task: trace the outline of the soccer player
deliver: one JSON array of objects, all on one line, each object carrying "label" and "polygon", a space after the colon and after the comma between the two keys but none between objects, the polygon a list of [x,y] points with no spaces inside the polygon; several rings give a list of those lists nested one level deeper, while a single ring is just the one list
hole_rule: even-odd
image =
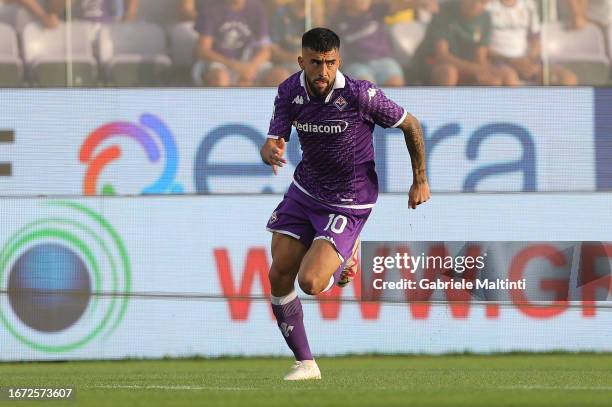
[{"label": "soccer player", "polygon": [[283,156],[292,126],[296,128],[303,152],[302,159],[295,170],[293,182],[283,200],[272,214],[266,228],[272,232],[272,263],[269,275],[272,293],[272,308],[279,327],[296,360],[294,368],[285,376],[285,380],[320,379],[321,374],[310,350],[303,322],[302,306],[294,288],[296,277],[303,292],[310,295],[316,295],[332,287],[335,282],[341,286],[353,278],[350,267],[344,267],[343,263],[352,258],[357,239],[377,199],[378,185],[375,170],[372,134],[375,124],[385,128],[396,127],[402,129],[411,158],[413,181],[409,194],[409,206],[413,208],[429,199],[430,193],[425,168],[425,156],[423,134],[419,122],[401,107],[387,98],[383,92],[366,80],[355,80],[342,74],[338,69],[341,63],[339,37],[327,28],[315,28],[303,34],[301,55],[298,60],[301,71],[292,75],[279,86],[267,140],[261,148],[261,158],[276,173],[286,162]]}]

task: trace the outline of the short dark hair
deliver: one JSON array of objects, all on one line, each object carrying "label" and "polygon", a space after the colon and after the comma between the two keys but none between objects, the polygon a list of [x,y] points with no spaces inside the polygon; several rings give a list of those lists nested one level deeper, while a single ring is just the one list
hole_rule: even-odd
[{"label": "short dark hair", "polygon": [[340,39],[336,33],[329,29],[321,27],[317,27],[310,30],[303,34],[302,39],[302,48],[308,48],[318,52],[328,52],[336,49],[340,50]]}]

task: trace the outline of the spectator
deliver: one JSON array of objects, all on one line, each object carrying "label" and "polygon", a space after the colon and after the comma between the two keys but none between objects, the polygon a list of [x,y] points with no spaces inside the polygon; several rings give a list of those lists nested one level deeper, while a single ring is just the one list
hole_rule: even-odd
[{"label": "spectator", "polygon": [[420,65],[418,69],[423,76],[424,81],[431,84],[447,86],[464,85],[474,85],[513,86],[518,85],[519,81],[516,72],[507,66],[493,66],[489,59],[489,48],[491,33],[491,20],[489,14],[485,10],[488,0],[460,0],[447,2],[441,5],[439,13],[434,15],[429,25],[424,39],[415,54],[415,61]]},{"label": "spectator", "polygon": [[198,13],[196,28],[200,35],[197,48],[197,55],[201,60],[194,65],[193,73],[194,81],[199,84],[203,82],[211,86],[251,86],[257,83],[266,86],[271,85],[264,82],[261,77],[270,69],[270,43],[268,22],[264,6],[257,0],[218,0],[206,2],[209,6],[204,13]]},{"label": "spectator", "polygon": [[0,0],[0,5],[5,4],[15,4],[24,8],[38,20],[44,27],[48,28],[52,28],[56,27],[59,23],[59,19],[57,15],[53,13],[49,13],[39,4],[37,0]]},{"label": "spectator", "polygon": [[301,38],[305,30],[305,23],[306,12],[305,8],[306,0],[294,0],[279,8],[273,18],[272,31],[272,43],[271,45],[272,59],[279,67],[286,69],[288,75],[300,69],[296,59],[301,55]]},{"label": "spectator", "polygon": [[[543,67],[540,56],[540,41],[539,37],[541,26],[536,4],[533,0],[492,0],[488,7],[491,17],[492,24],[491,51],[492,59],[498,63],[509,65],[516,71],[520,79],[541,84],[543,80]],[[550,68],[550,82],[554,85],[577,85],[577,77],[570,71],[560,66],[554,65]]]},{"label": "spectator", "polygon": [[330,25],[334,28],[343,41],[342,48],[343,59],[349,61],[349,65],[343,68],[344,73],[358,79],[364,79],[382,86],[402,86],[404,82],[404,76],[401,66],[393,57],[392,46],[385,29],[384,18],[390,11],[388,2],[372,5],[372,0],[344,0],[343,7],[338,10]]},{"label": "spectator", "polygon": [[[126,0],[122,1],[118,0],[69,0],[69,3],[74,10],[74,17],[80,19],[98,23],[107,23],[115,21],[130,22],[136,19],[139,4],[139,0]],[[64,14],[66,7],[66,0],[51,0],[51,10],[58,15]]]}]

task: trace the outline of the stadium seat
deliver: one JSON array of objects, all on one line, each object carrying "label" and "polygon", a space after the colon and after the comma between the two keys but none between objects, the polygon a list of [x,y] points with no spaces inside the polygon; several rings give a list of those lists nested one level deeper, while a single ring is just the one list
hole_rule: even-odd
[{"label": "stadium seat", "polygon": [[17,36],[13,28],[9,25],[0,22],[0,87],[12,87],[22,85],[22,62],[19,56],[19,51],[18,47]]},{"label": "stadium seat", "polygon": [[423,23],[417,22],[405,22],[392,25],[389,30],[391,39],[395,52],[396,58],[404,68],[410,67],[414,53],[425,36],[426,27]]},{"label": "stadium seat", "polygon": [[133,23],[123,23],[111,24],[102,28],[100,32],[99,43],[99,58],[108,84],[112,86],[151,86],[166,83],[171,61],[166,52],[166,39],[165,32],[157,25],[146,22],[135,22]]},{"label": "stadium seat", "polygon": [[30,23],[26,25],[22,33],[23,49],[23,54],[26,65],[26,71],[33,85],[42,87],[87,86],[97,86],[97,64],[92,52],[93,33],[91,24],[84,22],[74,22],[70,24],[61,24],[55,29],[45,29],[37,23]]},{"label": "stadium seat", "polygon": [[576,74],[581,85],[603,85],[609,82],[610,64],[605,47],[604,37],[601,31],[597,26],[590,24],[580,30],[565,30],[559,22],[544,23],[542,34],[542,57],[552,63],[561,65],[571,70]]},{"label": "stadium seat", "polygon": [[188,85],[192,84],[191,70],[195,61],[195,50],[198,38],[198,35],[194,28],[193,22],[183,22],[174,25],[168,28],[168,34],[170,42],[170,54],[173,65],[174,77],[176,82]]},{"label": "stadium seat", "polygon": [[176,23],[179,21],[179,14],[177,5],[178,1],[158,0],[146,0],[139,2],[138,16],[138,20],[146,21],[157,24],[163,27],[167,27]]}]

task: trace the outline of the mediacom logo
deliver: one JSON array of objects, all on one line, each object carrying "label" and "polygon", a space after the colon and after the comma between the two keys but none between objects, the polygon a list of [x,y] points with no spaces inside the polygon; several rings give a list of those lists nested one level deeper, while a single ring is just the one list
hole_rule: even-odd
[{"label": "mediacom logo", "polygon": [[[97,195],[98,181],[102,172],[107,165],[121,157],[121,150],[119,146],[115,145],[110,146],[95,154],[96,150],[104,141],[118,137],[127,137],[139,143],[147,155],[149,162],[156,163],[161,159],[162,154],[165,158],[165,167],[158,180],[142,189],[141,194],[183,193],[183,186],[174,182],[178,168],[178,152],[175,140],[172,133],[162,120],[153,114],[141,114],[139,123],[121,122],[121,121],[104,124],[89,134],[80,149],[79,160],[88,167],[83,182],[83,194],[88,195]],[[101,195],[117,195],[114,185],[106,184],[101,187]]]},{"label": "mediacom logo", "polygon": [[9,295],[0,297],[0,320],[8,332],[25,345],[37,350],[56,353],[71,351],[83,346],[103,333],[110,335],[122,320],[126,311],[131,287],[131,266],[125,245],[115,229],[100,215],[82,204],[65,201],[51,201],[42,205],[47,216],[34,220],[17,230],[4,244],[0,252],[0,289]]}]

